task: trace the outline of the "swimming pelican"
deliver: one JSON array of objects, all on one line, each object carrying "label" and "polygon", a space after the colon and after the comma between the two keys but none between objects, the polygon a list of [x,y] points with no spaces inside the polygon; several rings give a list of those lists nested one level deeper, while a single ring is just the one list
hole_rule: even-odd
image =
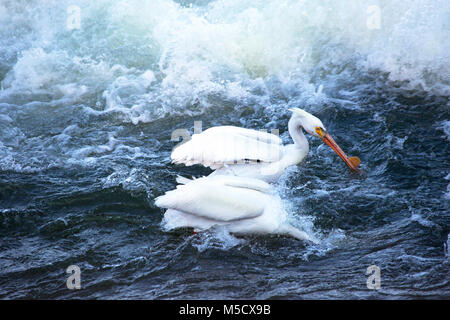
[{"label": "swimming pelican", "polygon": [[176,178],[179,184],[175,190],[169,191],[155,200],[155,204],[159,207],[168,209],[165,213],[163,221],[167,230],[184,227],[193,227],[195,232],[205,230],[217,225],[224,226],[229,232],[237,234],[276,234],[292,236],[299,239],[318,243],[314,238],[292,226],[287,221],[287,214],[282,205],[281,200],[277,195],[273,194],[271,186],[266,182],[252,178],[217,175],[192,180],[181,177]]},{"label": "swimming pelican", "polygon": [[319,138],[334,150],[344,161],[350,169],[357,171],[360,161],[358,157],[348,157],[338,145],[326,130],[320,119],[299,108],[291,108],[292,115],[288,124],[288,130],[294,143],[284,146],[278,136],[270,133],[231,126],[220,126],[210,128],[199,134],[194,134],[191,140],[175,148],[171,155],[172,162],[177,164],[182,163],[188,166],[196,164],[201,164],[214,170],[213,175],[231,175],[255,178],[270,182],[277,180],[287,167],[298,164],[303,161],[309,151],[308,141],[304,134],[303,130],[312,135]]}]

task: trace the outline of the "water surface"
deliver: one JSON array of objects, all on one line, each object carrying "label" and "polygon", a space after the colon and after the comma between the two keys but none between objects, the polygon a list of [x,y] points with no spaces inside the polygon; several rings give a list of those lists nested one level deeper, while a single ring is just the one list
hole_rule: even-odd
[{"label": "water surface", "polygon": [[[450,75],[450,7],[448,1],[287,1],[232,0],[228,1],[115,0],[77,1],[80,12],[80,29],[68,24],[71,1],[0,1],[0,299],[73,299],[349,299],[450,298],[450,286],[448,250],[450,183],[449,117]],[[218,228],[195,236],[190,229],[165,232],[161,224],[164,211],[154,206],[154,198],[175,187],[176,175],[193,176],[208,175],[210,169],[171,165],[170,153],[176,142],[169,140],[174,129],[185,128],[193,133],[194,121],[202,121],[203,129],[217,125],[234,125],[257,129],[279,129],[285,143],[291,143],[287,130],[290,107],[300,107],[318,116],[346,153],[362,159],[362,174],[353,174],[329,148],[310,136],[310,156],[299,166],[288,170],[276,187],[284,201],[292,223],[322,240],[320,245],[310,245],[288,237],[266,236],[235,237]],[[66,289],[66,269],[70,264],[81,267],[82,290]],[[366,268],[376,264],[381,270],[381,290],[368,290]],[[367,24],[369,6],[375,4],[380,11],[379,29]]]}]

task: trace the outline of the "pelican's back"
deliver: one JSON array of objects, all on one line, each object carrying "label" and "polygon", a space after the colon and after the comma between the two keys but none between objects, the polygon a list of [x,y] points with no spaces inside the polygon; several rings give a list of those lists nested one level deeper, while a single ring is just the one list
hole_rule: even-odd
[{"label": "pelican's back", "polygon": [[265,132],[231,126],[221,126],[208,129],[199,134],[194,134],[191,140],[179,146],[172,151],[171,158],[173,163],[182,163],[188,166],[196,164],[200,164],[215,169],[228,165],[253,162],[258,163],[271,163],[279,160],[282,155],[282,142],[280,138],[273,134]]}]

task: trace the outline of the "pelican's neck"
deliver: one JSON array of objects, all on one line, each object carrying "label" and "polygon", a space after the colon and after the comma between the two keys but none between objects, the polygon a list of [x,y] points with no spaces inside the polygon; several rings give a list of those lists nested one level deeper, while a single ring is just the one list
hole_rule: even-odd
[{"label": "pelican's neck", "polygon": [[296,117],[291,117],[288,124],[288,128],[290,135],[294,142],[295,147],[302,150],[306,153],[310,152],[309,151],[309,145],[308,141],[303,132],[302,125],[300,119]]}]

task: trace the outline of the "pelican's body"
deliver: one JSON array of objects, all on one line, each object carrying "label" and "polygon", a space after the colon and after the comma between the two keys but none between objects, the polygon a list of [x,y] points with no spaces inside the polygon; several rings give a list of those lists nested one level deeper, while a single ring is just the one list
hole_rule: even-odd
[{"label": "pelican's body", "polygon": [[194,134],[191,140],[179,146],[173,151],[171,157],[173,162],[188,165],[201,164],[216,170],[210,176],[194,180],[180,178],[176,181],[182,184],[175,189],[156,199],[156,206],[169,209],[165,212],[164,220],[167,228],[192,227],[197,230],[208,229],[215,225],[225,226],[232,233],[265,233],[286,234],[300,239],[313,240],[305,233],[291,226],[287,221],[287,215],[282,206],[280,198],[271,192],[271,186],[266,183],[277,179],[287,167],[300,163],[308,154],[309,146],[303,130],[321,139],[333,149],[346,163],[352,170],[356,170],[360,160],[355,157],[348,158],[326,131],[321,121],[314,116],[295,107],[288,125],[289,132],[294,143],[285,147],[278,136],[264,132],[230,126],[213,127],[199,134]]},{"label": "pelican's body", "polygon": [[287,167],[301,163],[310,151],[308,141],[304,134],[303,130],[321,139],[336,151],[349,167],[355,170],[359,163],[356,157],[348,158],[345,155],[326,131],[320,119],[298,108],[293,108],[291,117],[288,124],[288,130],[294,143],[289,145],[283,145],[281,140],[278,136],[265,132],[231,126],[222,126],[210,128],[199,134],[194,134],[191,140],[179,146],[172,152],[171,156],[173,163],[182,163],[188,166],[196,164],[200,164],[216,170],[212,175],[231,175],[261,179],[268,182],[277,180]]},{"label": "pelican's body", "polygon": [[294,144],[284,146],[280,144],[279,149],[280,158],[272,162],[266,162],[250,161],[242,163],[225,164],[214,171],[210,176],[219,175],[230,175],[244,177],[254,178],[266,181],[267,182],[274,182],[278,180],[287,167],[301,163],[306,156],[309,150],[308,144],[305,148],[300,148]]},{"label": "pelican's body", "polygon": [[287,214],[283,208],[280,198],[272,193],[272,188],[266,182],[251,178],[215,175],[194,180],[179,177],[177,181],[181,184],[175,189],[156,199],[155,204],[160,207],[169,209],[164,214],[164,223],[167,229],[171,229],[183,227],[191,227],[198,231],[208,229],[216,225],[224,226],[230,232],[240,234],[282,234],[305,240],[316,242],[304,232],[293,227],[287,221]]}]

